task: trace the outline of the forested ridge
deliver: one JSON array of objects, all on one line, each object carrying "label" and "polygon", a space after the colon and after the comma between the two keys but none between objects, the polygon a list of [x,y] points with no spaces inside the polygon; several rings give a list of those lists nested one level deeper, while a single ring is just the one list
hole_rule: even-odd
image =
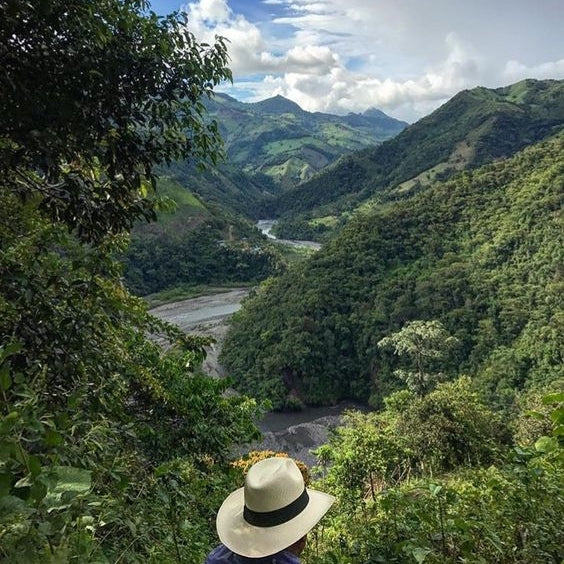
[{"label": "forested ridge", "polygon": [[280,194],[276,201],[275,210],[281,217],[279,232],[286,236],[319,237],[324,231],[322,218],[341,215],[352,210],[361,203],[371,199],[378,201],[408,197],[437,180],[443,180],[463,169],[472,169],[498,158],[507,157],[526,146],[542,139],[561,129],[564,122],[564,82],[553,80],[526,80],[510,86],[497,89],[477,88],[460,92],[434,112],[408,127],[398,135],[377,147],[367,149],[343,158],[308,181]]},{"label": "forested ridge", "polygon": [[241,284],[256,283],[282,270],[285,263],[277,249],[257,231],[253,224],[242,216],[228,211],[228,206],[220,206],[205,201],[171,178],[163,177],[159,179],[159,193],[170,200],[169,208],[157,212],[157,221],[150,223],[137,223],[132,231],[130,243],[124,257],[124,278],[128,288],[136,295],[144,296],[169,289],[187,288],[203,285]]},{"label": "forested ridge", "polygon": [[393,373],[403,360],[378,348],[379,340],[414,320],[439,320],[458,343],[441,367],[446,375],[473,374],[499,401],[526,385],[552,380],[562,373],[563,312],[562,293],[563,236],[562,217],[564,170],[563,138],[561,134],[550,140],[528,148],[511,158],[459,175],[451,181],[437,184],[407,201],[390,202],[358,216],[335,238],[307,262],[262,285],[232,321],[232,329],[223,350],[223,358],[240,391],[272,399],[279,408],[297,401],[314,404],[355,397],[379,405],[383,396],[399,384]]}]

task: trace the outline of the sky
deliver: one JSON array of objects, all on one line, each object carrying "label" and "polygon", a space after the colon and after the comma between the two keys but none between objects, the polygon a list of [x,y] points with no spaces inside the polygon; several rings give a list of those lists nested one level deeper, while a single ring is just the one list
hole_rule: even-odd
[{"label": "sky", "polygon": [[212,42],[216,34],[227,38],[233,84],[225,83],[215,88],[241,101],[252,102],[278,95],[291,99],[306,110],[342,114],[376,108],[395,118],[413,122],[434,110],[461,90],[481,86],[496,88],[509,85],[526,78],[564,79],[564,0],[184,0],[150,0],[152,10],[162,15],[178,10],[187,12],[189,29],[199,41]]}]

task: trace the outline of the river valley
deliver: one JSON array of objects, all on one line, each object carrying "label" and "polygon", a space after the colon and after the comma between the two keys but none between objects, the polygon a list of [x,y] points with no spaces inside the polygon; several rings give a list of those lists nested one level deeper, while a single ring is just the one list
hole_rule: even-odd
[{"label": "river valley", "polygon": [[[258,423],[263,435],[262,440],[258,443],[246,446],[241,452],[256,449],[267,449],[284,452],[311,465],[315,464],[315,458],[310,451],[327,442],[330,430],[340,422],[340,416],[345,409],[363,409],[363,406],[349,402],[342,402],[336,406],[318,407],[310,407],[301,411],[284,413],[275,412],[266,414],[263,420]],[[213,337],[216,342],[208,348],[203,367],[204,372],[211,377],[221,377],[226,376],[225,370],[218,361],[218,356],[228,328],[228,320],[231,314],[240,309],[242,300],[249,294],[249,289],[241,288],[208,296],[183,300],[159,306],[150,310],[153,315],[176,325],[184,331]]]},{"label": "river valley", "polygon": [[[326,442],[331,428],[335,427],[340,422],[340,416],[345,409],[363,409],[362,405],[344,402],[335,406],[321,407],[310,407],[298,412],[282,413],[267,413],[259,425],[263,434],[263,441],[242,450],[259,449],[268,449],[285,452],[311,465],[315,463],[315,458],[310,451]],[[179,326],[183,331],[213,337],[216,343],[207,349],[207,357],[203,365],[204,372],[211,377],[222,377],[226,375],[225,370],[218,361],[218,356],[228,328],[228,318],[241,307],[241,302],[249,293],[249,289],[239,288],[206,296],[178,301],[153,308],[150,312],[157,317]],[[270,232],[274,220],[263,220],[256,226],[269,237],[275,238]],[[319,244],[306,241],[278,241],[284,244],[291,244],[313,248],[319,248]]]}]

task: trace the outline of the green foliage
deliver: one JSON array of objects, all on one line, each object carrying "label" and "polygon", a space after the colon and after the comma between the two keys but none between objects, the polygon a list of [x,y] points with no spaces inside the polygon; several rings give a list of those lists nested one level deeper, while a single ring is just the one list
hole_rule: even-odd
[{"label": "green foliage", "polygon": [[455,382],[438,384],[435,390],[414,402],[400,414],[397,423],[400,434],[407,437],[413,457],[413,463],[432,472],[443,471],[465,465],[486,464],[494,460],[501,444],[509,439],[507,427],[502,421],[500,416],[494,413],[479,400],[477,394],[473,392],[469,378],[460,378]]},{"label": "green foliage", "polygon": [[218,156],[219,135],[216,124],[205,118],[205,107],[199,98],[211,95],[214,84],[230,78],[225,43],[221,38],[213,45],[197,44],[180,14],[161,18],[146,10],[148,4],[142,0],[126,2],[77,0],[71,3],[61,0],[35,3],[16,0],[0,4],[3,71],[0,87],[0,171],[4,185],[24,200],[41,194],[41,206],[54,221],[59,221],[76,230],[83,240],[99,242],[108,232],[116,233],[130,228],[136,218],[154,218],[154,200],[148,195],[155,182],[154,165],[192,157],[215,162]]},{"label": "green foliage", "polygon": [[321,447],[317,454],[322,464],[329,466],[325,480],[344,505],[354,512],[367,500],[374,501],[382,490],[416,476],[439,473],[463,466],[481,465],[493,462],[509,435],[499,417],[484,405],[472,390],[469,379],[461,378],[453,382],[439,384],[435,390],[421,398],[409,392],[397,392],[386,399],[385,411],[366,414],[351,412],[346,415],[342,426],[337,428],[328,445]]},{"label": "green foliage", "polygon": [[281,215],[280,226],[290,238],[297,238],[292,234],[299,231],[313,218],[350,211],[362,203],[388,201],[409,198],[432,185],[432,181],[448,179],[462,169],[473,169],[496,159],[508,157],[530,144],[545,138],[562,128],[564,121],[564,82],[552,80],[541,81],[527,80],[510,87],[491,90],[480,88],[460,92],[436,111],[420,120],[380,146],[364,150],[342,159],[307,182],[279,195],[275,203],[277,214]]},{"label": "green foliage", "polygon": [[435,320],[427,322],[417,320],[409,322],[399,331],[379,341],[378,346],[383,348],[393,347],[395,354],[399,356],[406,356],[411,360],[413,371],[396,370],[395,374],[405,381],[410,390],[421,396],[435,385],[436,380],[440,378],[440,374],[432,374],[425,372],[426,364],[429,360],[441,359],[445,357],[448,350],[457,344],[457,339],[449,335],[441,323]]},{"label": "green foliage", "polygon": [[[233,443],[254,437],[255,402],[242,398],[225,398],[228,381],[211,380],[193,373],[203,358],[205,339],[187,336],[147,315],[143,302],[128,295],[120,281],[121,270],[111,257],[114,246],[84,247],[64,230],[43,220],[33,205],[21,206],[14,196],[3,194],[0,266],[0,342],[5,343],[0,353],[0,390],[2,409],[0,424],[0,486],[2,557],[11,562],[106,561],[180,561],[205,552],[212,542],[209,521],[218,501],[232,485],[224,464]],[[146,334],[159,334],[175,345],[166,353]],[[195,487],[208,492],[200,498],[191,493]],[[177,466],[190,471],[180,480]]]},{"label": "green foliage", "polygon": [[[515,447],[508,450],[491,465],[468,468],[461,459],[445,474],[436,467],[434,476],[429,474],[430,467],[411,474],[403,472],[398,479],[390,473],[381,481],[376,492],[372,489],[374,464],[367,466],[367,461],[380,461],[380,469],[387,460],[392,466],[397,459],[393,448],[381,449],[382,444],[402,445],[402,456],[411,455],[412,451],[404,445],[417,445],[409,430],[393,424],[413,408],[406,404],[401,412],[348,416],[346,428],[338,428],[329,446],[323,447],[320,460],[329,458],[335,462],[318,487],[325,487],[337,495],[337,505],[325,520],[323,530],[314,535],[304,562],[311,564],[351,564],[361,562],[441,563],[448,562],[497,562],[502,563],[559,562],[564,555],[560,513],[563,501],[564,472],[562,445],[550,441],[560,434],[562,422],[562,393],[546,394],[544,401],[551,406],[552,429],[535,448]],[[442,405],[458,410],[464,400],[470,402],[466,412],[484,418],[486,410],[467,389],[467,383],[463,380],[450,388],[449,399]],[[462,441],[473,434],[471,428],[457,430]],[[433,425],[433,415],[425,415],[421,421]],[[355,480],[364,487],[350,487]],[[424,445],[419,445],[421,452],[425,453]]]},{"label": "green foliage", "polygon": [[404,202],[386,203],[358,216],[306,262],[295,266],[276,280],[270,281],[249,298],[234,318],[222,352],[224,360],[238,388],[257,397],[269,397],[281,408],[289,394],[297,395],[307,404],[329,403],[342,398],[369,399],[374,406],[401,384],[394,372],[399,369],[413,371],[413,366],[377,344],[413,320],[437,320],[458,343],[448,358],[430,359],[424,373],[443,373],[446,379],[463,372],[477,378],[483,395],[501,407],[511,408],[516,390],[553,381],[562,376],[562,344],[564,340],[562,274],[564,244],[561,213],[564,152],[562,134],[531,147],[513,157],[458,176]]},{"label": "green foliage", "polygon": [[[217,159],[219,152],[217,127],[205,118],[201,97],[210,94],[215,83],[229,77],[223,40],[213,46],[197,44],[180,16],[157,18],[144,1],[90,0],[35,2],[0,2],[0,47],[3,64],[0,89],[0,560],[13,563],[84,562],[173,562],[202,560],[213,541],[210,522],[220,500],[234,485],[226,462],[233,443],[256,437],[256,403],[244,397],[225,397],[229,382],[212,380],[196,374],[210,339],[186,335],[148,315],[145,303],[129,294],[122,283],[122,268],[115,258],[125,251],[125,231],[139,218],[149,218],[165,203],[152,196],[156,165],[186,157]],[[165,351],[154,337],[162,337],[169,347]]]}]

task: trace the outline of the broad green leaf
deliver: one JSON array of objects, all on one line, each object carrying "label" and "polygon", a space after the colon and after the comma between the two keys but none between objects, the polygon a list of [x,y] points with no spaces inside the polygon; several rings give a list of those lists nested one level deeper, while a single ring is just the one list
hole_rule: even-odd
[{"label": "broad green leaf", "polygon": [[7,391],[11,387],[12,383],[12,378],[11,378],[9,366],[6,364],[0,367],[0,390]]},{"label": "broad green leaf", "polygon": [[423,563],[428,555],[432,552],[430,549],[426,548],[419,547],[412,550],[412,554],[415,559],[417,562],[419,564]]},{"label": "broad green leaf", "polygon": [[53,469],[57,479],[55,485],[49,488],[49,491],[45,499],[45,503],[50,510],[55,509],[60,509],[68,505],[69,501],[78,495],[87,493],[91,487],[91,472],[87,470],[79,468],[67,466],[58,466]]},{"label": "broad green leaf", "polygon": [[0,362],[3,362],[7,358],[12,355],[18,353],[22,348],[19,343],[11,343],[5,346],[0,347]]},{"label": "broad green leaf", "polygon": [[555,392],[557,393],[552,393],[545,395],[542,399],[543,404],[547,405],[548,404],[556,403],[564,401],[564,392]]},{"label": "broad green leaf", "polygon": [[540,438],[535,442],[535,449],[540,452],[546,453],[551,452],[558,449],[558,443],[557,438],[544,436]]}]

